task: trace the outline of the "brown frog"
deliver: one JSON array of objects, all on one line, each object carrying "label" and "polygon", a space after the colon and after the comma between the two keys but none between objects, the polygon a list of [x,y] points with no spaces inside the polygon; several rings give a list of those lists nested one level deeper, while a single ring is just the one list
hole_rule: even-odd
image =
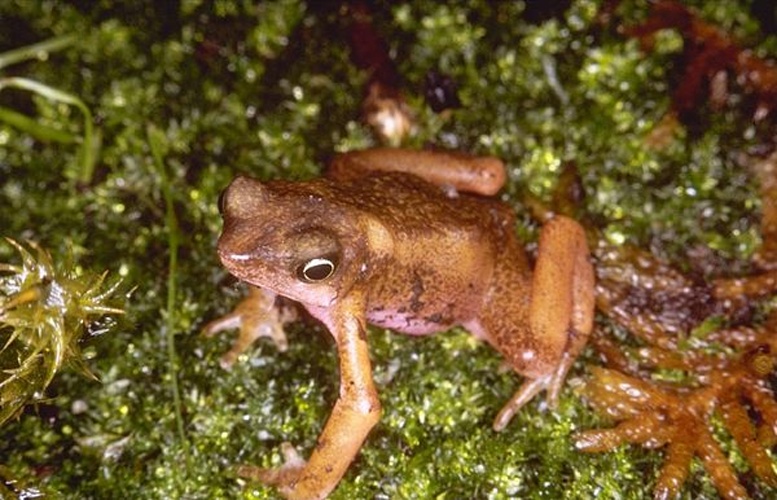
[{"label": "brown frog", "polygon": [[334,489],[380,416],[381,407],[371,374],[366,331],[367,322],[408,334],[425,335],[460,325],[496,348],[526,381],[495,418],[494,429],[502,430],[519,408],[547,388],[549,402],[554,405],[568,370],[585,344],[593,325],[594,277],[583,229],[575,221],[557,215],[542,230],[534,272],[515,233],[515,217],[510,207],[490,197],[504,185],[505,171],[500,159],[441,152],[376,149],[336,155],[325,177],[305,182],[274,181],[264,182],[238,176],[222,194],[223,232],[218,243],[218,255],[231,274],[261,289],[253,292],[235,312],[205,327],[208,334],[239,325],[242,334],[232,351],[222,360],[227,366],[258,336],[269,335],[283,348],[282,318],[271,316],[275,294],[298,301],[330,330],[338,349],[341,379],[338,399],[309,460],[303,460],[289,443],[284,445],[285,465],[275,470],[243,466],[239,474],[275,485],[288,498],[323,498]]}]

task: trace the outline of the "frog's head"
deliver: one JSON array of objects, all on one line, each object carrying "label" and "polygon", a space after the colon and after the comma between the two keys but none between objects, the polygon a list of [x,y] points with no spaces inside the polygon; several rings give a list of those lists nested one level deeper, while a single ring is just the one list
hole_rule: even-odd
[{"label": "frog's head", "polygon": [[358,217],[338,204],[330,186],[319,181],[293,183],[280,181],[264,183],[247,177],[237,177],[222,194],[219,205],[224,221],[224,227],[218,243],[218,254],[224,266],[237,277],[250,283],[308,305],[328,307],[349,290],[364,267],[359,263],[363,261],[364,238],[358,229]]}]

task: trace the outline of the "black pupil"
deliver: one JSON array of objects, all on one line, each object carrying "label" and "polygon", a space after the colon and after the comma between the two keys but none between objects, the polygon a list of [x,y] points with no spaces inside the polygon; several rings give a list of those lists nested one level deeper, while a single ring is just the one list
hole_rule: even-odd
[{"label": "black pupil", "polygon": [[325,262],[323,263],[317,264],[306,268],[304,271],[305,278],[311,281],[317,281],[322,280],[328,277],[331,273],[333,269],[333,265],[329,262]]}]

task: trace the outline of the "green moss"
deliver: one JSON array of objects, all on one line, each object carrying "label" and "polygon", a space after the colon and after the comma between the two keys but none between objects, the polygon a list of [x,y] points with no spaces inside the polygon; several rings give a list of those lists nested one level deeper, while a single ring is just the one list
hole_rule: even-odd
[{"label": "green moss", "polygon": [[[75,34],[78,40],[67,49],[2,68],[2,76],[22,75],[79,97],[93,113],[102,145],[91,182],[78,186],[69,179],[79,151],[68,142],[45,142],[8,122],[0,121],[0,220],[4,235],[37,240],[57,258],[69,254],[86,267],[118,273],[133,290],[124,318],[108,334],[87,341],[88,363],[100,383],[66,372],[53,380],[47,404],[34,407],[0,431],[0,463],[16,478],[58,496],[103,498],[119,491],[127,498],[273,497],[270,490],[240,481],[232,474],[236,464],[279,465],[279,444],[288,439],[308,454],[337,395],[337,359],[323,329],[302,323],[290,332],[290,349],[282,354],[263,341],[228,373],[217,364],[230,338],[204,339],[197,335],[203,323],[230,309],[242,292],[218,265],[213,248],[221,226],[215,200],[236,173],[299,179],[314,176],[332,151],[373,145],[374,140],[358,119],[364,76],[352,66],[337,12],[299,2],[184,1],[168,13],[161,2],[30,2],[19,0],[0,4],[0,52],[46,39]],[[749,175],[735,162],[738,153],[757,143],[764,133],[735,112],[705,115],[701,132],[690,131],[662,152],[645,147],[645,138],[666,114],[680,41],[672,32],[662,33],[654,53],[595,25],[598,1],[576,0],[562,17],[532,24],[522,20],[525,3],[475,1],[441,5],[432,1],[377,4],[375,22],[392,47],[419,125],[410,145],[434,144],[503,156],[511,169],[506,199],[520,209],[519,192],[549,197],[561,165],[572,160],[578,166],[587,195],[583,209],[613,240],[636,242],[688,266],[687,247],[708,247],[737,271],[758,244],[757,211],[760,203]],[[333,497],[502,498],[641,498],[650,487],[661,455],[627,447],[612,454],[583,455],[572,450],[571,432],[601,424],[570,390],[555,413],[533,403],[501,434],[490,430],[491,419],[521,381],[500,369],[497,354],[460,332],[421,339],[372,330],[370,344],[385,415]],[[7,91],[0,94],[0,106],[75,136],[82,131],[79,113],[45,98]],[[744,3],[698,1],[692,3],[763,55],[774,55],[777,39],[760,34]],[[463,107],[448,116],[434,115],[422,102],[423,78],[429,70],[444,71],[457,82]],[[715,496],[703,471],[693,470],[686,497]],[[645,18],[645,2],[625,2],[618,12],[630,19]],[[171,275],[171,250],[178,256]],[[573,373],[584,376],[584,362]]]}]

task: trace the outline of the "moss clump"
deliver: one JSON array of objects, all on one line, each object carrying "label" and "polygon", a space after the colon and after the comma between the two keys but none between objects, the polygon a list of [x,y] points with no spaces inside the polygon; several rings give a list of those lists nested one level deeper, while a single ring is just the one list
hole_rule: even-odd
[{"label": "moss clump", "polygon": [[119,283],[107,287],[103,286],[106,275],[94,276],[79,271],[72,265],[55,265],[46,251],[31,243],[28,248],[8,238],[8,243],[18,251],[21,261],[18,265],[0,263],[0,361],[0,426],[19,413],[26,404],[44,400],[46,389],[63,366],[73,364],[85,375],[94,377],[85,365],[79,343],[87,334],[98,335],[106,330],[108,323],[97,323],[104,315],[124,313],[121,309],[107,305]]},{"label": "moss clump", "polygon": [[[215,201],[235,174],[299,179],[314,176],[332,151],[374,145],[371,134],[358,120],[364,75],[352,66],[339,12],[314,1],[71,2],[10,0],[0,3],[0,53],[54,37],[77,36],[68,48],[1,68],[4,76],[23,76],[79,97],[91,112],[102,144],[90,183],[76,184],[79,149],[68,143],[46,140],[0,120],[0,227],[6,236],[37,241],[55,257],[69,255],[95,269],[114,269],[135,292],[120,327],[85,344],[100,384],[84,384],[81,376],[66,373],[51,382],[47,405],[2,429],[0,452],[6,468],[26,483],[65,497],[104,497],[119,491],[127,498],[237,497],[245,486],[232,475],[233,466],[245,462],[269,466],[280,463],[279,444],[286,439],[309,451],[337,394],[336,360],[326,332],[304,323],[289,333],[290,349],[281,355],[265,342],[225,373],[218,362],[230,339],[206,341],[197,336],[201,325],[232,307],[242,292],[218,265],[213,249],[221,225]],[[598,22],[601,1],[575,0],[565,9],[541,17],[527,12],[533,2],[470,2],[450,5],[426,0],[405,3],[375,2],[374,23],[387,40],[405,82],[404,91],[419,123],[409,146],[431,144],[502,156],[510,166],[511,183],[503,196],[519,210],[522,190],[549,197],[560,167],[574,160],[587,193],[582,210],[614,240],[640,244],[692,267],[688,247],[712,247],[713,257],[736,267],[757,245],[757,194],[747,173],[736,164],[737,154],[759,144],[759,134],[741,125],[749,119],[735,113],[711,114],[706,127],[679,137],[663,152],[645,147],[644,138],[667,112],[679,40],[667,35],[661,50],[649,53]],[[533,404],[500,435],[488,430],[493,416],[521,381],[499,372],[497,355],[459,333],[421,339],[371,331],[371,346],[385,413],[335,497],[448,496],[560,498],[644,496],[646,479],[661,461],[637,449],[593,457],[574,452],[569,436],[573,430],[595,427],[595,418],[569,390],[555,414]],[[777,39],[760,33],[748,2],[689,2],[763,56],[774,55]],[[0,93],[0,106],[77,136],[83,131],[81,113],[45,97],[10,89]],[[457,84],[462,107],[448,114],[435,114],[423,103],[423,80],[432,69],[449,75]],[[617,11],[628,23],[645,17],[646,3],[626,1]],[[702,473],[693,476],[686,493],[689,498],[715,494]],[[270,499],[272,491],[250,485],[247,496]]]}]

